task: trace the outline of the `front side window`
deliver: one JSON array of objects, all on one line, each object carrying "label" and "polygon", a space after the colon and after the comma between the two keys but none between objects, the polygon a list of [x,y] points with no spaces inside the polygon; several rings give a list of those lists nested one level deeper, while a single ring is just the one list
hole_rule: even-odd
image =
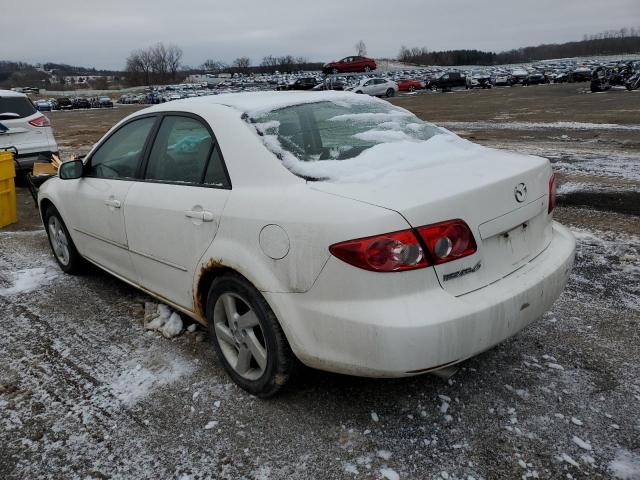
[{"label": "front side window", "polygon": [[134,178],[144,151],[144,147],[148,136],[156,120],[156,117],[146,117],[129,123],[120,128],[99,147],[91,157],[89,175],[104,178]]},{"label": "front side window", "polygon": [[207,128],[199,121],[190,117],[172,116],[167,116],[163,120],[149,157],[145,175],[146,179],[152,180],[198,184],[202,184],[205,173],[205,169],[212,150],[213,140]]}]

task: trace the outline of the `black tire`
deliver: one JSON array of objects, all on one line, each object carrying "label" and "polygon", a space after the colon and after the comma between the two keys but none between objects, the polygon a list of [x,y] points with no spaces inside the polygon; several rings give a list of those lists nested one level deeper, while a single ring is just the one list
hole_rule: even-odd
[{"label": "black tire", "polygon": [[392,88],[388,88],[386,92],[386,97],[393,97],[395,94],[395,90]]},{"label": "black tire", "polygon": [[339,72],[340,71],[336,68],[333,68],[332,71],[333,74],[338,74]]},{"label": "black tire", "polygon": [[[67,228],[58,211],[54,206],[49,206],[46,211],[44,217],[44,223],[51,249],[55,259],[60,267],[65,273],[72,274],[77,274],[82,272],[86,264],[84,260],[77,250]],[[66,257],[53,247],[59,242],[60,235],[65,235],[68,257]],[[52,238],[52,235],[57,235],[58,238]]]},{"label": "black tire", "polygon": [[408,87],[408,91],[410,92],[414,92],[415,90],[415,86],[411,85]]},{"label": "black tire", "polygon": [[364,68],[364,72],[370,72],[371,70],[372,69],[368,66],[365,66]]},{"label": "black tire", "polygon": [[[276,394],[287,384],[299,367],[299,363],[292,351],[281,327],[275,315],[260,292],[249,282],[241,276],[233,273],[229,273],[216,278],[209,289],[206,308],[206,316],[208,320],[210,338],[219,360],[229,375],[237,385],[251,394],[261,398],[267,398]],[[222,294],[229,294],[240,297],[253,311],[258,319],[261,335],[266,352],[266,366],[263,373],[257,379],[248,379],[239,374],[226,358],[217,335],[215,325],[215,307]]]},{"label": "black tire", "polygon": [[359,90],[354,93],[358,94],[363,94],[363,92]]}]

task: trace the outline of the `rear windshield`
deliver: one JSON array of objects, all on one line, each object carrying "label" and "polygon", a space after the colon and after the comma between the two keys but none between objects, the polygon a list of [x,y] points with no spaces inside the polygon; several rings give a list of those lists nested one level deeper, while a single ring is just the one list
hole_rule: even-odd
[{"label": "rear windshield", "polygon": [[[37,111],[29,99],[25,97],[0,97],[0,117],[4,114],[11,113],[19,115],[19,118],[27,117],[33,115]],[[4,118],[9,119],[9,116]]]},{"label": "rear windshield", "polygon": [[347,160],[355,158],[363,152],[381,143],[424,141],[441,132],[439,128],[421,120],[411,113],[383,101],[359,102],[345,102],[324,101],[291,106],[275,110],[250,119],[260,134],[264,137],[266,147],[280,157],[284,155],[292,155],[302,162],[316,162],[328,160]]}]

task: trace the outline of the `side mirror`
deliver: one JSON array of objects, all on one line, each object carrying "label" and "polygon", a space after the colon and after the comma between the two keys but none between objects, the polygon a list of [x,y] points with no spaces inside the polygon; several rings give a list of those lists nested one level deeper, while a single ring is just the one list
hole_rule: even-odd
[{"label": "side mirror", "polygon": [[64,180],[81,178],[83,173],[83,169],[84,165],[81,159],[76,159],[74,160],[68,161],[61,164],[58,171],[59,178]]}]

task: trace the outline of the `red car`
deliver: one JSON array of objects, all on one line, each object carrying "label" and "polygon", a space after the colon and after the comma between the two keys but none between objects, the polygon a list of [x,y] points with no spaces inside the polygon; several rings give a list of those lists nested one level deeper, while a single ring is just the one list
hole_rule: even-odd
[{"label": "red car", "polygon": [[411,92],[417,90],[425,88],[425,84],[421,81],[414,79],[401,79],[396,81],[400,91],[407,91]]},{"label": "red car", "polygon": [[358,56],[349,56],[351,57],[346,57],[336,62],[332,62],[328,63],[323,66],[323,73],[328,74],[333,74],[349,72],[366,72],[374,70],[378,67],[377,66],[374,60],[366,57]]}]

